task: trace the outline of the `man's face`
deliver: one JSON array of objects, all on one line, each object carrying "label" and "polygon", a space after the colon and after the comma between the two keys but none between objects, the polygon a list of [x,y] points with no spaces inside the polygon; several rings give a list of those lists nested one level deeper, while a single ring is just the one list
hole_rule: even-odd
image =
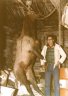
[{"label": "man's face", "polygon": [[47,42],[50,47],[52,47],[54,45],[54,41],[52,37],[48,37]]}]

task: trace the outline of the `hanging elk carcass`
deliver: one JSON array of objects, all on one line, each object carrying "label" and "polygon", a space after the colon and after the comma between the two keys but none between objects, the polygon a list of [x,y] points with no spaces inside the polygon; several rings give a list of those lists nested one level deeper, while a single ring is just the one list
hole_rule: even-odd
[{"label": "hanging elk carcass", "polygon": [[28,15],[24,16],[23,26],[21,35],[18,39],[17,42],[17,46],[16,57],[14,67],[14,73],[18,81],[19,80],[21,83],[22,85],[23,83],[30,94],[32,96],[34,96],[34,92],[33,94],[31,87],[30,88],[30,84],[32,84],[35,90],[40,94],[42,95],[40,96],[43,96],[43,94],[41,90],[39,88],[37,84],[35,76],[33,67],[35,63],[36,59],[36,57],[39,57],[40,59],[43,58],[40,53],[40,49],[39,45],[40,46],[39,42],[37,38],[37,34],[35,28],[36,30],[35,26],[36,22],[35,21],[36,18],[34,17],[36,17],[32,11],[28,13],[26,14]]}]

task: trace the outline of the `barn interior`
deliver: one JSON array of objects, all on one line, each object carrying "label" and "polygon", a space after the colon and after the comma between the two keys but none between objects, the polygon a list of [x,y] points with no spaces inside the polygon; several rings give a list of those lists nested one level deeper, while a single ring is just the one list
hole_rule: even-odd
[{"label": "barn interior", "polygon": [[[25,29],[25,27],[24,26],[24,30],[30,30],[32,31],[34,28],[34,31],[37,32],[33,34],[37,34],[38,39],[41,41],[41,49],[45,43],[46,45],[46,39],[48,34],[53,34],[57,36],[57,43],[59,43],[64,49],[67,55],[67,58],[63,65],[60,67],[67,68],[68,68],[68,29],[64,27],[61,23],[62,15],[64,8],[64,7],[68,1],[68,0],[0,0],[0,32],[0,64],[0,69],[2,72],[0,73],[2,73],[0,77],[2,77],[2,74],[4,74],[5,78],[9,78],[9,75],[13,73],[10,72],[13,70],[13,66],[15,58],[16,42],[16,40],[20,37],[24,23],[23,24],[24,20],[25,20],[25,25],[28,27]],[[37,80],[38,82],[42,82],[43,84],[44,85],[44,79],[45,69],[42,69],[40,64],[40,60],[38,59],[37,58],[34,68],[36,74]],[[14,87],[15,85],[12,80],[6,79],[5,82],[2,83],[2,86]],[[27,12],[29,9],[28,10],[29,5],[31,8],[30,10],[29,16],[30,20],[28,20]],[[31,6],[30,5],[30,3],[27,3],[26,5],[26,1],[32,1]],[[17,95],[20,96],[30,96],[28,95]],[[26,16],[27,16],[27,19],[23,18]],[[42,88],[42,90],[44,90],[44,86]],[[53,89],[53,84],[52,86],[52,91]],[[13,78],[15,77],[10,76]],[[30,34],[33,35],[32,33]],[[40,84],[39,86],[41,86]],[[53,92],[52,95],[53,96]],[[4,70],[6,71],[3,71]]]}]

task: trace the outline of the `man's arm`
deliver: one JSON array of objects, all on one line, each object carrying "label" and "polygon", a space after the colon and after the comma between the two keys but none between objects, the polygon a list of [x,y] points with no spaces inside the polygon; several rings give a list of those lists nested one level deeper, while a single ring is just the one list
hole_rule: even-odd
[{"label": "man's arm", "polygon": [[41,65],[45,65],[46,61],[46,57],[45,59],[46,55],[46,47],[44,46],[42,50],[41,54],[43,57],[44,58],[39,61],[41,61]]},{"label": "man's arm", "polygon": [[60,49],[58,49],[61,57],[60,58],[58,62],[57,63],[56,65],[55,63],[53,68],[55,69],[56,66],[60,66],[60,64],[61,64],[65,61],[66,57],[66,53],[64,51],[61,47],[60,45],[59,48]]},{"label": "man's arm", "polygon": [[59,47],[59,52],[61,56],[60,60],[59,61],[61,64],[65,61],[66,57],[66,53],[64,51],[61,47],[60,45]]}]

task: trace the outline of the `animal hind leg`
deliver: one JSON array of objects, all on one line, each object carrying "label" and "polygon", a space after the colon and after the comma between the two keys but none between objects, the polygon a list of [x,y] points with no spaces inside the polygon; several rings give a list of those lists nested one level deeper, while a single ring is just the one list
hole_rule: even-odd
[{"label": "animal hind leg", "polygon": [[40,96],[44,96],[43,92],[40,90],[37,84],[34,73],[32,69],[33,68],[29,68],[27,71],[27,78],[33,86],[34,89],[40,94],[42,95]]},{"label": "animal hind leg", "polygon": [[30,96],[34,96],[34,95],[31,89],[29,81],[27,79],[25,71],[21,70],[17,70],[19,71],[15,73],[17,74],[15,74],[18,81],[19,80],[21,84],[24,84],[26,88],[30,95]]},{"label": "animal hind leg", "polygon": [[24,81],[23,82],[26,87],[28,92],[29,92],[31,96],[35,96],[34,95],[30,86],[30,84],[26,77],[26,75],[24,75]]}]

